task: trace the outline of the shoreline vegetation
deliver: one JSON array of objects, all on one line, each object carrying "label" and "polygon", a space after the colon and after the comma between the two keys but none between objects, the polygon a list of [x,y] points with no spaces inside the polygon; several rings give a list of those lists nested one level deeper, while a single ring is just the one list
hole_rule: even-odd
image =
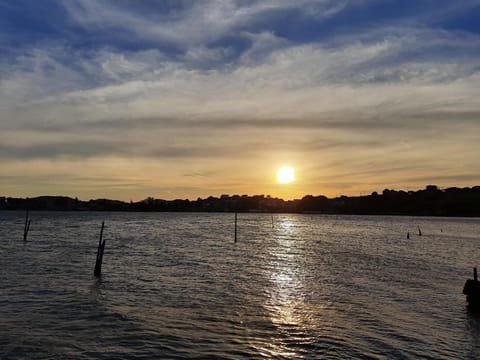
[{"label": "shoreline vegetation", "polygon": [[148,212],[250,212],[295,213],[346,214],[369,215],[406,215],[429,216],[455,216],[480,217],[480,186],[461,188],[453,187],[441,189],[434,185],[427,185],[425,189],[416,191],[391,190],[386,189],[381,193],[374,192],[370,195],[354,196],[342,196],[334,198],[328,198],[322,195],[317,196],[307,195],[300,199],[290,200],[285,200],[267,195],[224,195],[195,200],[183,199],[170,200],[156,199],[152,197],[136,202],[128,202],[106,199],[98,199],[86,201],[64,196],[42,196],[31,198],[16,198],[0,196],[0,210],[26,210],[73,211],[125,211]]}]

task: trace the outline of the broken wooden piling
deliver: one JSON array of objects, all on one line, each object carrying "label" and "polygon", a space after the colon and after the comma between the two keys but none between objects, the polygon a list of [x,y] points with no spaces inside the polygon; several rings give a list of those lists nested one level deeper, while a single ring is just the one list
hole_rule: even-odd
[{"label": "broken wooden piling", "polygon": [[238,216],[236,212],[235,214],[235,236],[234,241],[236,244],[237,240],[237,218]]},{"label": "broken wooden piling", "polygon": [[105,240],[103,240],[104,220],[102,223],[99,241],[97,252],[96,261],[94,271],[94,276],[100,277],[101,273],[101,269],[105,245]]},{"label": "broken wooden piling", "polygon": [[30,228],[31,220],[30,218],[29,220],[29,211],[27,208],[26,213],[24,228],[24,232],[23,239],[25,241],[27,241],[28,232]]},{"label": "broken wooden piling", "polygon": [[237,240],[237,212],[235,212],[235,220],[234,235],[234,241],[236,244]]},{"label": "broken wooden piling", "polygon": [[467,279],[463,289],[463,294],[466,295],[466,299],[470,307],[478,309],[480,308],[480,283],[478,280],[477,269],[475,266],[473,269],[473,279]]}]

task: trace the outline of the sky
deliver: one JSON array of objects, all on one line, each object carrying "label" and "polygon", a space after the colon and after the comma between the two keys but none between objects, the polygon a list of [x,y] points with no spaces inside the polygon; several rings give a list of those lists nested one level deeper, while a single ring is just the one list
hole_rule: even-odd
[{"label": "sky", "polygon": [[[480,185],[480,0],[271,0],[215,1],[149,0],[72,0],[60,1],[0,0],[0,195],[20,197],[46,195],[64,195],[83,199],[106,198],[135,201],[150,197],[167,199],[218,196],[222,194],[262,194],[291,199],[309,194],[330,196],[367,194],[385,189],[418,190],[431,183],[440,187]],[[296,181],[290,184],[278,184],[275,175],[277,168],[287,165],[295,167]]]}]

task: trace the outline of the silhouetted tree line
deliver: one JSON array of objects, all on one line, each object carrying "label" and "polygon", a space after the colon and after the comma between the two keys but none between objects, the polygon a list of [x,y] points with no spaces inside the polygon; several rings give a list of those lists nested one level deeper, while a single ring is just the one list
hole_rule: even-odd
[{"label": "silhouetted tree line", "polygon": [[246,195],[223,195],[219,197],[211,196],[205,199],[190,200],[186,199],[166,200],[149,198],[136,202],[125,202],[116,200],[100,199],[85,201],[62,196],[43,196],[26,199],[22,198],[0,197],[0,210],[21,210],[25,209],[36,210],[77,211],[163,211],[173,212],[177,211],[202,212],[277,212],[300,213],[351,214],[425,215],[436,216],[480,216],[480,186],[475,186],[471,188],[454,188],[440,189],[434,185],[428,185],[425,189],[416,191],[399,191],[386,189],[380,194],[374,191],[371,195],[352,197],[342,196],[330,199],[322,195],[318,196],[306,195],[302,199],[288,200],[261,195],[250,196]]}]

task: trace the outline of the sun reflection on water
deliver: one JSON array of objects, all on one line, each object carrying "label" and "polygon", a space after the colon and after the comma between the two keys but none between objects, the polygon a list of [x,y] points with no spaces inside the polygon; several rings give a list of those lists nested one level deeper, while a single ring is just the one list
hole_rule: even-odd
[{"label": "sun reflection on water", "polygon": [[[294,219],[286,218],[283,217],[278,220],[277,221],[277,225],[280,229],[288,231],[293,233],[297,232],[295,230],[295,222],[292,220]],[[286,233],[282,234],[280,235],[286,235],[284,234]]]},{"label": "sun reflection on water", "polygon": [[298,227],[293,217],[282,216],[277,222],[274,234],[274,241],[270,250],[270,265],[268,269],[268,276],[270,284],[264,306],[268,312],[271,323],[276,328],[276,333],[268,347],[269,352],[273,358],[302,358],[302,354],[298,350],[304,344],[309,344],[314,341],[312,330],[316,327],[315,322],[315,316],[307,302],[307,290],[305,279],[307,270],[304,265],[305,252],[303,248],[303,244]]}]

